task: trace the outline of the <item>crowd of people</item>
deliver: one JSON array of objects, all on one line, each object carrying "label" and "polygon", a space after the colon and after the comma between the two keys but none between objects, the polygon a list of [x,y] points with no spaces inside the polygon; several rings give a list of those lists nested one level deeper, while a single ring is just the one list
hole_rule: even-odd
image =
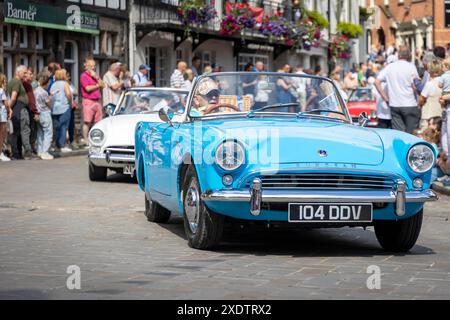
[{"label": "crowd of people", "polygon": [[[136,86],[153,86],[149,73],[151,68],[143,63],[133,75],[127,66],[118,62],[112,63],[103,77],[96,73],[96,61],[89,58],[84,63],[85,70],[80,77],[80,92],[78,93],[70,78],[70,74],[57,63],[51,63],[35,77],[32,69],[26,66],[18,66],[12,79],[8,79],[0,73],[0,147],[4,150],[5,142],[9,143],[8,153],[0,152],[0,160],[40,158],[44,160],[53,160],[52,152],[67,152],[87,145],[89,129],[104,117],[105,109],[115,106],[123,90]],[[329,75],[345,100],[358,88],[370,89],[376,102],[378,123],[381,128],[390,128],[414,134],[436,144],[440,152],[434,176],[450,186],[449,172],[450,168],[450,58],[445,48],[437,47],[428,51],[416,50],[413,64],[412,53],[406,45],[396,48],[390,45],[385,51],[374,45],[366,62],[355,65],[349,70],[343,70],[339,64]],[[306,78],[278,77],[276,84],[277,103],[299,102],[299,111],[304,111],[314,97],[314,81]],[[194,56],[189,67],[185,61],[179,61],[170,78],[170,87],[190,90],[195,78],[200,75],[224,71],[220,65],[206,65],[201,71],[201,58]],[[251,95],[255,108],[267,102],[267,93],[261,77],[244,77],[241,85],[243,95]],[[320,66],[305,70],[301,65],[294,68],[287,64],[277,72],[316,75],[324,75]],[[81,138],[75,143],[75,112],[79,101],[81,106],[82,123]],[[254,64],[248,62],[244,71],[261,72],[267,70],[263,62],[258,61]]]},{"label": "crowd of people", "polygon": [[340,78],[341,70],[339,66],[332,72],[331,77],[340,89],[344,96],[354,90],[360,88],[370,89],[376,103],[376,108],[379,128],[390,128],[410,133],[420,137],[436,145],[439,151],[437,165],[433,173],[433,180],[442,181],[446,186],[450,186],[450,162],[449,157],[450,131],[450,55],[444,47],[436,47],[432,50],[424,51],[420,49],[416,49],[414,63],[412,62],[412,53],[408,46],[402,46],[397,49],[392,45],[384,51],[374,45],[367,62],[355,66],[350,70],[346,72],[342,82]]},{"label": "crowd of people", "polygon": [[[44,160],[52,160],[54,152],[70,152],[75,149],[88,147],[88,134],[91,127],[98,122],[103,119],[106,108],[117,104],[123,90],[130,87],[139,86],[152,86],[149,76],[150,67],[144,64],[140,66],[138,71],[132,76],[127,66],[117,62],[111,64],[108,71],[101,78],[96,71],[96,61],[89,57],[84,64],[84,71],[80,77],[80,93],[76,90],[70,74],[57,63],[50,63],[35,76],[32,68],[22,65],[18,66],[15,70],[14,77],[8,80],[4,74],[0,74],[0,161],[7,161],[23,159],[27,160],[37,158]],[[75,112],[79,106],[81,101],[81,137],[77,142],[75,135]]]}]

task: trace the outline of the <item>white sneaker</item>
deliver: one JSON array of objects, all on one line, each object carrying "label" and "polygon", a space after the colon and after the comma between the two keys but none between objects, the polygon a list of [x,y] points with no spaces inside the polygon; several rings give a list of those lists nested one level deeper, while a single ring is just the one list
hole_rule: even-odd
[{"label": "white sneaker", "polygon": [[8,162],[12,160],[11,159],[5,155],[3,154],[5,153],[1,153],[0,156],[0,161],[4,162]]},{"label": "white sneaker", "polygon": [[41,155],[40,153],[40,158],[43,160],[53,160],[54,158],[51,154],[47,153],[42,153]]},{"label": "white sneaker", "polygon": [[67,147],[63,147],[62,149],[61,147],[61,152],[64,153],[68,153],[73,151],[73,150]]}]

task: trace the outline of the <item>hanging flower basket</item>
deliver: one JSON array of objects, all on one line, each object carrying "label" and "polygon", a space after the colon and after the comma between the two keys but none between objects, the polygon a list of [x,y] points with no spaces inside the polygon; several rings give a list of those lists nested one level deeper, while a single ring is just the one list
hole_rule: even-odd
[{"label": "hanging flower basket", "polygon": [[225,15],[222,20],[220,33],[223,35],[230,36],[235,34],[239,32],[243,35],[246,30],[252,30],[256,25],[256,19],[255,14],[250,8],[247,4],[235,4],[231,9],[228,14]]},{"label": "hanging flower basket", "polygon": [[178,18],[185,28],[186,32],[189,33],[192,27],[199,27],[205,25],[216,17],[217,13],[213,7],[206,4],[205,0],[180,0],[180,5],[177,11]]},{"label": "hanging flower basket", "polygon": [[267,16],[263,19],[261,24],[259,28],[259,32],[264,35],[268,37],[283,39],[287,41],[291,40],[294,29],[292,23],[287,20],[283,17],[276,15],[273,16]]},{"label": "hanging flower basket", "polygon": [[331,55],[332,56],[338,59],[350,59],[352,55],[351,41],[349,37],[346,35],[340,34],[342,35],[336,35],[332,40],[330,44],[329,50]]}]

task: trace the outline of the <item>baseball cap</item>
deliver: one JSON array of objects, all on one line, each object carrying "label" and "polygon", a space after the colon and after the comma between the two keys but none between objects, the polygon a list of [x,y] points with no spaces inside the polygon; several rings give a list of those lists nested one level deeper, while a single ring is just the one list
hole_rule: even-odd
[{"label": "baseball cap", "polygon": [[151,70],[150,66],[149,66],[146,64],[142,64],[141,66],[140,64],[139,70],[144,70],[142,69]]}]

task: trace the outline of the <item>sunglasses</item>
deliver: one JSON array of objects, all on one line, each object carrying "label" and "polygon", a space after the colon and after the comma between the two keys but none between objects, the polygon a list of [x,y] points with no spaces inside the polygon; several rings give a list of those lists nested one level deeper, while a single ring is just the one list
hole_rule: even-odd
[{"label": "sunglasses", "polygon": [[208,99],[209,100],[210,100],[219,96],[220,95],[220,91],[216,89],[214,89],[210,91],[205,95],[201,95],[204,97]]}]

